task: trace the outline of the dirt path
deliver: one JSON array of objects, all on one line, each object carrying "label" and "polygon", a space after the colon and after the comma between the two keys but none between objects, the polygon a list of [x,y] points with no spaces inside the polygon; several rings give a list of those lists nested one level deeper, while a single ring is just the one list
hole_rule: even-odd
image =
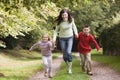
[{"label": "dirt path", "polygon": [[[94,76],[90,76],[91,80],[120,80],[120,74],[119,74],[109,67],[104,65],[101,63],[94,61],[92,61],[92,67],[93,71],[92,69],[93,75]],[[80,60],[80,58],[78,53],[76,53],[76,57]]]},{"label": "dirt path", "polygon": [[89,77],[93,80],[120,80],[120,74],[119,74],[109,67],[97,62],[93,61],[92,62],[93,73],[94,75]]},{"label": "dirt path", "polygon": [[[58,59],[53,60],[53,66],[52,64],[53,72],[53,77],[56,73],[60,68],[61,63],[63,60],[62,59],[62,55],[57,58]],[[46,77],[44,77],[44,71],[43,70],[37,73],[31,77],[30,78],[29,80],[50,80],[50,78]]]}]

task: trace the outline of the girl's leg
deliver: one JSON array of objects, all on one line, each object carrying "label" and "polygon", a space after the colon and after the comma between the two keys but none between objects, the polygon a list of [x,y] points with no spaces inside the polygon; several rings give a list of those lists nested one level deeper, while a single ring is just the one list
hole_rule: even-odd
[{"label": "girl's leg", "polygon": [[47,60],[48,61],[48,65],[49,71],[48,69],[48,74],[51,79],[52,75],[52,56],[49,56]]},{"label": "girl's leg", "polygon": [[43,64],[44,64],[45,74],[43,75],[47,76],[48,70],[48,66],[47,57],[46,56],[42,56]]}]

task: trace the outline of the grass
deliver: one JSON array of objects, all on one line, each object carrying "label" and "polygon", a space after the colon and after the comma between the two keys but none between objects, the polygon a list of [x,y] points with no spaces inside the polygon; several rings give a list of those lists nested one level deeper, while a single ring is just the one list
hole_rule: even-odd
[{"label": "grass", "polygon": [[[4,50],[0,51],[0,74],[4,75],[5,76],[0,76],[0,80],[28,80],[28,78],[40,70],[43,69],[43,63],[42,65],[41,55],[37,52],[34,51],[30,52],[27,50],[5,50],[3,51]],[[57,72],[57,74],[51,79],[54,80],[90,80],[88,75],[87,74],[82,72],[80,64],[78,58],[77,60],[73,54],[73,64],[72,68],[73,72],[72,74],[68,74],[66,71],[66,64],[63,62],[61,66],[61,70]],[[108,66],[109,66],[120,73],[120,64],[119,59],[120,61],[120,56],[104,56],[101,51],[101,54],[97,53],[97,51],[93,49],[92,52],[92,60],[94,60],[102,63]],[[60,54],[57,53],[55,54],[53,54],[53,59],[58,58],[56,57]]]},{"label": "grass", "polygon": [[108,56],[104,55],[101,53],[102,54],[97,53],[97,51],[96,50],[92,50],[92,60],[93,60],[103,63],[103,64],[112,68],[119,73],[120,73],[120,56]]},{"label": "grass", "polygon": [[58,71],[56,75],[51,79],[54,80],[89,80],[89,76],[85,73],[83,73],[81,69],[79,60],[75,58],[77,57],[73,56],[73,64],[72,68],[73,72],[72,74],[68,74],[66,71],[66,66],[65,62],[62,62],[61,68],[60,71]]},{"label": "grass", "polygon": [[[0,80],[28,80],[28,78],[40,70],[43,69],[43,63],[42,65],[41,55],[37,52],[34,51],[30,52],[27,50],[4,50],[0,51],[0,75],[3,75],[1,76],[0,76]],[[59,54],[53,54],[53,58],[56,58],[58,55]]]}]

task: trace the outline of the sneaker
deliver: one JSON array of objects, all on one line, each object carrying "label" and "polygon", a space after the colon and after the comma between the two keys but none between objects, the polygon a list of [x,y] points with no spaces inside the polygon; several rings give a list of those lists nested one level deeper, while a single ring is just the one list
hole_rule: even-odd
[{"label": "sneaker", "polygon": [[91,72],[87,72],[88,75],[92,76],[94,74]]},{"label": "sneaker", "polygon": [[44,74],[44,75],[46,78],[48,74],[47,73],[46,71]]}]

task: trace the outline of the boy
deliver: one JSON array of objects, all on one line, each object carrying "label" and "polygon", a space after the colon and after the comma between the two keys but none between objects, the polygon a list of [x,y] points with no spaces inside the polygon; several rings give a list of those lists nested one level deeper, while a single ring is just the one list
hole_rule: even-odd
[{"label": "boy", "polygon": [[91,53],[91,48],[90,44],[92,43],[96,48],[99,53],[100,49],[100,48],[98,44],[94,38],[92,34],[90,34],[90,27],[86,25],[86,26],[83,27],[83,32],[79,32],[78,37],[78,50],[80,54],[81,61],[82,69],[85,73],[86,71],[88,75],[93,75],[91,71],[92,70],[91,67],[91,55],[90,51]]}]

